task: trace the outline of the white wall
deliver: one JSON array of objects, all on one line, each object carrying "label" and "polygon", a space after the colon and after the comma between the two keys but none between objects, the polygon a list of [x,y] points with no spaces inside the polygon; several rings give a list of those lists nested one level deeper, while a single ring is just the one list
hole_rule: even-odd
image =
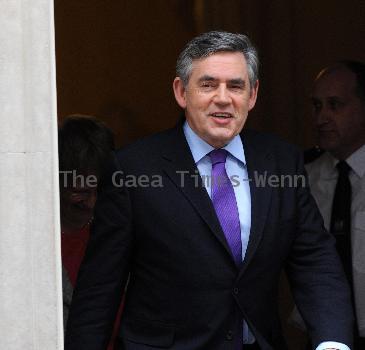
[{"label": "white wall", "polygon": [[50,350],[63,349],[61,271],[59,219],[56,100],[53,1],[49,0],[0,0],[0,254],[0,349],[9,350]]}]

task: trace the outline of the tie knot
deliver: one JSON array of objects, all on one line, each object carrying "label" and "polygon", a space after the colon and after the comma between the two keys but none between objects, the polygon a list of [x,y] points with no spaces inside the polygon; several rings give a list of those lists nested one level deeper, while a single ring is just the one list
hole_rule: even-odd
[{"label": "tie knot", "polygon": [[339,174],[343,174],[347,175],[349,172],[351,168],[346,161],[339,161],[336,166],[339,172]]},{"label": "tie knot", "polygon": [[212,165],[214,165],[220,163],[225,163],[228,152],[226,150],[222,149],[215,149],[209,153],[209,155],[211,159]]}]

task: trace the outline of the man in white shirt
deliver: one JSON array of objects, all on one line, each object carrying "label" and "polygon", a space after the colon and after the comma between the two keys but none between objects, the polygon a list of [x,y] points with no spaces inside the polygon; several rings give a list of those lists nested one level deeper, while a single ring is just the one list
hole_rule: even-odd
[{"label": "man in white shirt", "polygon": [[[324,152],[317,158],[306,165],[311,190],[323,217],[326,228],[333,233],[337,241],[337,248],[353,291],[353,301],[355,310],[356,320],[354,339],[354,349],[365,349],[365,64],[352,61],[342,61],[321,71],[315,81],[311,99],[312,103],[316,129],[318,134],[318,145]],[[343,222],[335,222],[336,206],[339,207],[340,215],[344,216],[346,197],[349,201],[348,210],[349,222],[347,235],[338,235],[338,225]],[[340,192],[340,171],[341,164],[347,167],[348,188],[341,194],[335,194]],[[346,253],[346,245],[348,245],[348,249]]]}]

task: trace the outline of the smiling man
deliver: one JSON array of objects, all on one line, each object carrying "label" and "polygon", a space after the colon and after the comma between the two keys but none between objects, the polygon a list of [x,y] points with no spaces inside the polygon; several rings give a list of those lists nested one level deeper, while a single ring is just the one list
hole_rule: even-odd
[{"label": "smiling man", "polygon": [[[210,31],[195,38],[187,44],[177,60],[177,75],[173,84],[176,101],[184,111],[186,119],[172,129],[144,139],[116,153],[115,161],[108,171],[110,180],[104,183],[98,197],[91,237],[75,291],[66,338],[66,350],[104,350],[124,287],[129,278],[118,348],[125,350],[169,349],[174,350],[281,350],[286,349],[277,312],[277,288],[281,270],[286,267],[295,297],[309,327],[313,343],[320,349],[349,349],[352,333],[352,316],[350,294],[334,245],[334,239],[324,230],[321,217],[305,184],[296,187],[260,186],[253,181],[257,174],[296,176],[304,174],[302,158],[299,150],[270,135],[245,130],[244,126],[249,112],[255,105],[258,89],[258,56],[246,35]],[[160,176],[163,186],[116,186],[112,179],[116,172],[125,176]],[[220,179],[206,184],[202,178]],[[234,186],[231,180],[233,176],[240,179]]]},{"label": "smiling man", "polygon": [[210,145],[216,148],[220,148],[226,146],[234,137],[240,133],[246,121],[248,113],[255,105],[258,88],[258,80],[254,81],[250,83],[247,64],[242,52],[225,52],[223,51],[207,57],[202,60],[197,60],[192,63],[192,71],[188,83],[184,82],[180,76],[175,78],[173,86],[177,102],[185,111],[186,118],[189,125],[197,135]]}]

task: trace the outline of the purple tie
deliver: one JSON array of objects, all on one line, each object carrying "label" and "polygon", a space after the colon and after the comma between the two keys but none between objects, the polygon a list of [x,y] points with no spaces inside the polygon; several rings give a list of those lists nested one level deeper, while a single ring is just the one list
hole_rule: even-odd
[{"label": "purple tie", "polygon": [[209,153],[212,164],[212,199],[214,207],[227,241],[229,245],[237,266],[241,265],[242,259],[241,232],[238,210],[236,199],[233,187],[225,169],[225,164],[228,151],[221,149],[216,149]]}]

